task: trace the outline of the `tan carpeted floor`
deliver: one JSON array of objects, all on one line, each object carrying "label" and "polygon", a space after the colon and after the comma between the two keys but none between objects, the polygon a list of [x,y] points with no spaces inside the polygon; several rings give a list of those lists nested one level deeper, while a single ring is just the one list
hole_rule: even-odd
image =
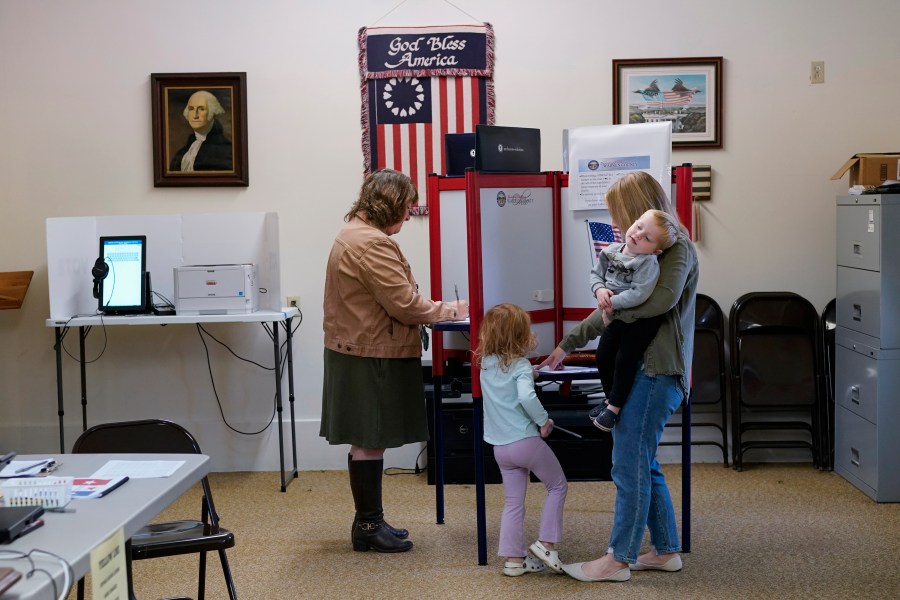
[{"label": "tan carpeted floor", "polygon": [[[239,597],[245,600],[308,598],[327,599],[509,598],[702,599],[900,599],[900,504],[876,504],[834,473],[820,472],[807,465],[751,464],[739,473],[716,464],[693,465],[692,552],[684,555],[685,568],[681,573],[637,572],[625,583],[582,583],[561,575],[540,573],[514,578],[501,575],[502,559],[496,556],[497,531],[503,498],[501,485],[487,485],[488,566],[477,566],[473,486],[446,486],[446,524],[435,525],[434,486],[427,486],[425,474],[385,477],[385,512],[391,524],[409,528],[416,547],[411,552],[395,555],[352,552],[349,539],[353,510],[346,471],[304,472],[281,494],[277,473],[231,473],[210,475],[222,522],[236,533],[237,546],[229,552]],[[564,562],[590,560],[605,550],[612,518],[614,487],[610,482],[572,482],[566,504],[565,539],[559,548]],[[193,556],[136,562],[136,591],[141,599],[185,594],[195,597],[196,562]],[[541,484],[530,484],[527,520],[529,537],[535,537],[544,494]],[[166,511],[164,518],[193,517],[200,507],[196,489]],[[226,598],[218,560],[210,556],[207,599]],[[664,467],[680,515],[680,465]]]}]

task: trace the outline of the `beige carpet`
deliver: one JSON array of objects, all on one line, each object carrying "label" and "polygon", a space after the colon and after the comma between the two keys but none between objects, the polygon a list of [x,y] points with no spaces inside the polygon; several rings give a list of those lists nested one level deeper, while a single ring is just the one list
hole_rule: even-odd
[{"label": "beige carpet", "polygon": [[[425,474],[385,477],[386,516],[392,524],[409,528],[416,547],[411,552],[395,555],[353,552],[348,539],[353,512],[346,471],[304,472],[281,494],[278,473],[229,473],[210,476],[223,523],[235,532],[239,545],[229,552],[239,597],[246,600],[307,598],[326,599],[510,598],[701,599],[900,599],[900,504],[876,504],[834,473],[817,471],[808,465],[748,465],[739,473],[716,464],[693,465],[692,552],[684,556],[685,569],[679,573],[635,572],[628,583],[584,583],[556,574],[531,574],[512,579],[501,574],[502,560],[496,556],[497,532],[502,500],[502,485],[487,485],[488,566],[477,566],[473,486],[446,486],[446,525],[435,525],[434,486],[427,486]],[[605,550],[612,518],[614,487],[610,482],[573,482],[566,503],[565,536],[559,551],[564,562],[590,560]],[[185,594],[195,597],[196,561],[191,556],[136,562],[136,592],[141,599]],[[527,523],[529,537],[535,536],[544,493],[539,483],[529,487]],[[196,489],[166,511],[164,517],[194,516],[200,505]],[[207,598],[226,598],[218,559],[210,557]],[[680,465],[664,467],[680,515]]]}]

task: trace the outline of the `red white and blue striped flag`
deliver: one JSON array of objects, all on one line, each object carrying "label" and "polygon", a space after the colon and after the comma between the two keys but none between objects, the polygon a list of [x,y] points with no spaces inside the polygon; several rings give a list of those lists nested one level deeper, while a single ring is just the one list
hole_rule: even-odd
[{"label": "red white and blue striped flag", "polygon": [[493,29],[489,23],[478,25],[415,27],[383,27],[361,28],[359,34],[359,51],[362,103],[361,119],[365,174],[389,167],[405,173],[420,187],[420,202],[424,200],[427,174],[445,172],[444,133],[474,133],[476,124],[494,124],[493,61]]},{"label": "red white and blue striped flag", "polygon": [[613,243],[617,243],[622,242],[622,236],[619,229],[609,224],[601,222],[586,221],[588,228],[588,232],[595,259],[599,259],[602,249]]}]

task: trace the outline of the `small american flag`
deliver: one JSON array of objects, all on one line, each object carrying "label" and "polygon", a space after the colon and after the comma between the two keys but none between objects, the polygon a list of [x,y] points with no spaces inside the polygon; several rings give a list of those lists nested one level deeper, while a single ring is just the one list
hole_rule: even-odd
[{"label": "small american flag", "polygon": [[602,249],[612,243],[622,242],[622,236],[619,229],[609,224],[601,222],[586,221],[588,228],[589,237],[595,258],[599,259]]}]

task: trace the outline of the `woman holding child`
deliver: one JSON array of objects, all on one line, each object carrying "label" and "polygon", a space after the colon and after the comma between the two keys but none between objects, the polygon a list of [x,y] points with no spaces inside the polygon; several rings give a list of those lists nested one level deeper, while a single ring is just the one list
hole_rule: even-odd
[{"label": "woman holding child", "polygon": [[[649,298],[637,307],[616,311],[611,318],[627,322],[663,315],[663,322],[644,354],[642,364],[613,430],[612,476],[617,491],[613,524],[607,551],[603,556],[588,562],[564,565],[565,572],[581,581],[627,581],[633,571],[647,570],[678,571],[682,568],[681,549],[671,497],[657,459],[657,450],[665,424],[689,393],[689,377],[693,352],[695,304],[699,273],[696,250],[685,229],[681,226],[674,244],[658,255],[659,279]],[[648,210],[655,209],[676,216],[663,189],[653,177],[642,171],[625,175],[608,190],[606,198],[613,224],[624,232]],[[541,365],[556,368],[567,354],[599,336],[611,320],[607,312],[598,308],[568,334]],[[652,550],[639,554],[645,529],[649,527]]]}]

